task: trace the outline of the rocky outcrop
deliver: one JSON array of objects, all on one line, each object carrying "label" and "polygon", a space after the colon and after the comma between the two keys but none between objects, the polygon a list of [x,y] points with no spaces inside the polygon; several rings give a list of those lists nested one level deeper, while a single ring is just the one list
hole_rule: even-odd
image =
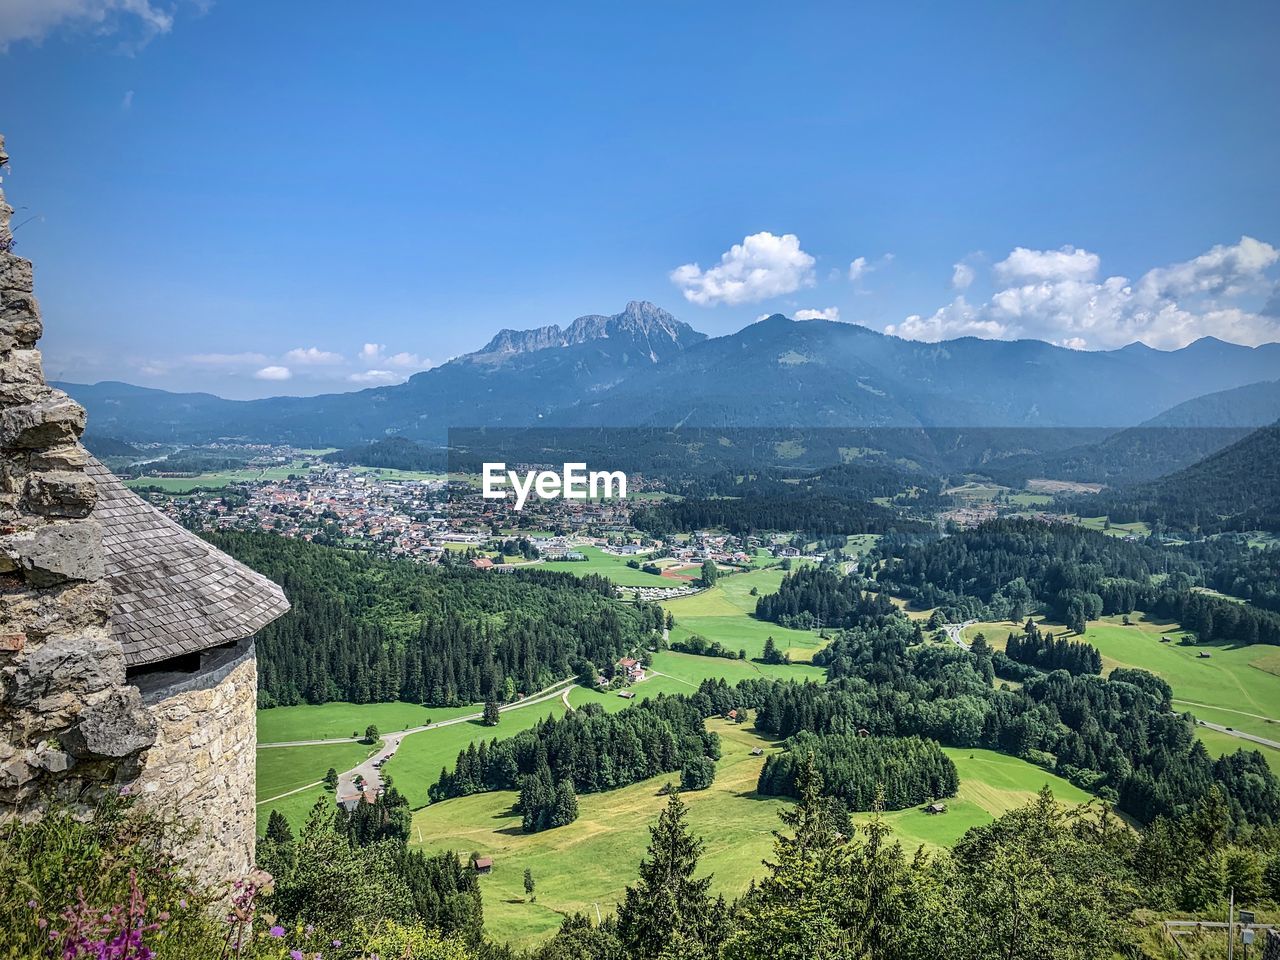
[{"label": "rocky outcrop", "polygon": [[[85,805],[137,778],[143,752],[156,740],[157,722],[143,707],[138,691],[125,683],[125,658],[121,644],[110,635],[111,591],[104,579],[102,528],[92,516],[97,488],[85,472],[87,455],[78,442],[85,425],[85,411],[62,392],[46,384],[37,343],[43,332],[30,262],[16,255],[10,221],[13,212],[0,188],[0,731],[0,808],[31,816],[55,801]],[[8,160],[0,137],[0,174]]]},{"label": "rocky outcrop", "polygon": [[619,340],[639,348],[640,355],[648,355],[655,361],[707,338],[658,306],[646,301],[630,301],[621,313],[613,315],[588,315],[577,318],[566,328],[552,325],[526,330],[503,329],[482,349],[463,358],[474,362],[494,363],[514,355],[602,340]]}]

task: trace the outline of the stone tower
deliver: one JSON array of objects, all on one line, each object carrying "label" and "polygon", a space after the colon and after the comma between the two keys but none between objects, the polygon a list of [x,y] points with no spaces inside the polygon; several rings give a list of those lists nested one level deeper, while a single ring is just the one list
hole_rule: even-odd
[{"label": "stone tower", "polygon": [[[83,409],[45,382],[36,344],[42,332],[29,261],[13,255],[9,208],[0,194],[0,511],[0,816],[36,817],[53,804],[88,809],[109,791],[130,792],[142,802],[177,814],[193,826],[177,851],[210,881],[243,874],[252,866],[255,828],[256,668],[254,634],[289,608],[280,588],[179,526],[130,491],[78,443],[86,422]],[[0,138],[0,172],[7,160]]]},{"label": "stone tower", "polygon": [[[96,486],[87,474],[88,455],[77,441],[86,424],[83,408],[45,382],[37,341],[43,333],[30,262],[13,253],[12,212],[0,185],[0,456],[0,725],[0,808],[34,814],[53,801],[91,805],[106,791],[138,775],[140,755],[154,742],[156,723],[143,709],[138,691],[126,685],[124,648],[110,633],[111,590],[106,580],[102,525],[91,515],[96,503]],[[7,169],[8,157],[0,137],[0,177]]]}]

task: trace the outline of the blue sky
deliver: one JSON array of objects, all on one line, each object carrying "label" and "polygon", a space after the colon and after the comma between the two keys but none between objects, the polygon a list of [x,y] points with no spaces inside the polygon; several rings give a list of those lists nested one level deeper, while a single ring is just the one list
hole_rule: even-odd
[{"label": "blue sky", "polygon": [[1280,339],[1280,214],[1279,5],[1273,2],[1005,4],[700,3],[427,5],[164,0],[0,0],[0,126],[14,160],[4,186],[17,212],[19,251],[36,261],[49,375],[79,381],[110,379],[241,397],[352,388],[395,379],[481,345],[501,326],[522,328],[620,310],[628,299],[651,299],[712,336],[731,332],[770,312],[829,316],[923,339],[1032,336],[1092,350],[1140,339],[1166,349],[1206,334],[1251,343]]}]

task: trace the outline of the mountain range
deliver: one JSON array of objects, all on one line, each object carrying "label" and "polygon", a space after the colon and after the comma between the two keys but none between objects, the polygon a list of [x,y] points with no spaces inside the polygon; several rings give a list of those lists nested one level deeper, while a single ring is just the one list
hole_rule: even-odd
[{"label": "mountain range", "polygon": [[[1212,426],[1243,426],[1239,397],[1198,400],[1208,394],[1238,389],[1261,409],[1280,403],[1280,387],[1248,388],[1280,372],[1280,344],[1246,347],[1207,337],[1173,352],[1134,344],[1115,351],[1081,352],[1033,340],[997,341],[968,338],[932,343],[905,340],[853,324],[817,320],[797,322],[775,314],[728,336],[709,338],[650,302],[631,302],[620,314],[583,316],[567,325],[500,331],[481,349],[393,385],[340,394],[233,401],[206,394],[179,394],[116,382],[58,384],[88,409],[90,433],[130,441],[205,442],[223,437],[311,446],[347,446],[394,435],[440,445],[452,426],[573,426],[879,428],[1090,428],[1093,439],[1164,416]],[[1080,437],[1030,444],[1028,454],[1080,444]],[[1002,454],[1017,453],[1021,438]]]}]

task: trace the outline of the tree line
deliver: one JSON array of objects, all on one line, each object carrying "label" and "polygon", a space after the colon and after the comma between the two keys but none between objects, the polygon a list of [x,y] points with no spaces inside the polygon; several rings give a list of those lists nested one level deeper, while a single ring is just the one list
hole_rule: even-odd
[{"label": "tree line", "polygon": [[865,592],[862,578],[855,576],[841,576],[828,566],[803,565],[786,575],[776,592],[758,598],[755,612],[758,619],[774,622],[782,626],[803,629],[818,627],[849,627],[865,620],[890,614],[894,608],[886,594]]},{"label": "tree line", "polygon": [[[921,606],[940,608],[948,618],[1021,619],[1039,609],[1081,633],[1090,619],[1140,610],[1179,621],[1202,641],[1280,644],[1280,612],[1195,590],[1197,585],[1213,578],[1219,552],[1212,550],[1184,550],[1122,540],[1072,524],[1005,519],[937,540],[894,541],[900,553],[876,573],[881,588]],[[1238,561],[1232,569],[1265,596],[1274,588],[1266,579],[1277,561],[1268,556],[1260,561]],[[889,549],[883,542],[877,551]]]},{"label": "tree line", "polygon": [[390,560],[265,534],[224,533],[208,535],[213,543],[283,586],[292,610],[258,633],[259,701],[261,707],[342,700],[359,703],[401,701],[434,705],[454,705],[485,701],[509,702],[578,672],[586,661],[611,664],[627,653],[648,645],[661,630],[664,612],[654,604],[617,604],[612,583],[596,575],[581,577],[539,569],[496,574],[464,568],[428,567],[405,560]]},{"label": "tree line", "polygon": [[820,737],[808,731],[800,731],[786,742],[786,752],[769,755],[759,775],[757,789],[760,794],[800,797],[802,771],[809,766],[821,776],[826,795],[837,797],[849,811],[898,810],[954,795],[959,785],[959,777],[954,763],[935,741],[918,737],[872,737],[852,733],[830,734]]},{"label": "tree line", "polygon": [[526,820],[526,830],[562,825],[570,796],[619,788],[664,773],[673,773],[689,767],[693,779],[706,772],[701,758],[717,759],[721,753],[718,736],[705,730],[704,715],[689,697],[662,694],[610,715],[598,704],[589,704],[558,719],[550,717],[508,739],[472,744],[460,752],[453,770],[443,770],[427,794],[431,802],[492,790],[520,790],[519,808]]}]

